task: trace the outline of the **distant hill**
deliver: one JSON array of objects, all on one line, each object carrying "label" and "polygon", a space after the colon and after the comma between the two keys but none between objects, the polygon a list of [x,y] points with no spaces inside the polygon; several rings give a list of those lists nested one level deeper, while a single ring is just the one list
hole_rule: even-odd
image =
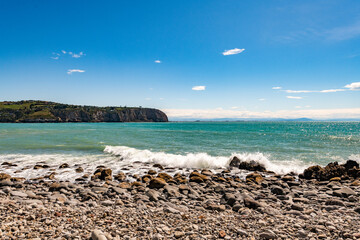
[{"label": "distant hill", "polygon": [[167,122],[168,120],[166,114],[159,110],[155,109],[136,107],[105,107],[87,106],[71,105],[45,101],[27,100],[29,101],[25,101],[9,102],[11,101],[0,102],[0,122],[7,122],[11,123],[15,122],[32,123],[55,122]]}]

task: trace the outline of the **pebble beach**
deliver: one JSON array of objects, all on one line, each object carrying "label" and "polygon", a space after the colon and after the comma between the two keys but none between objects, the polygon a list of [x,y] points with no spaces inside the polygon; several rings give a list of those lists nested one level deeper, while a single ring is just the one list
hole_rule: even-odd
[{"label": "pebble beach", "polygon": [[[153,165],[145,175],[128,175],[122,172],[112,172],[110,167],[100,166],[91,174],[84,173],[83,177],[68,181],[59,181],[50,170],[56,168],[66,168],[70,171],[81,172],[81,167],[76,167],[69,164],[58,166],[35,165],[33,170],[49,167],[49,174],[35,179],[16,178],[4,173],[0,173],[0,239],[92,239],[96,240],[115,239],[309,239],[360,239],[360,233],[360,196],[359,165],[354,161],[349,161],[345,164],[332,163],[323,168],[319,166],[312,166],[299,175],[293,174],[279,175],[265,169],[255,162],[244,164],[234,158],[228,168],[217,172],[206,169],[193,169],[186,174],[173,170],[167,173],[167,169],[159,164]],[[231,170],[239,168],[248,173],[244,179]],[[3,162],[2,166],[8,168],[16,167],[8,162]]]}]

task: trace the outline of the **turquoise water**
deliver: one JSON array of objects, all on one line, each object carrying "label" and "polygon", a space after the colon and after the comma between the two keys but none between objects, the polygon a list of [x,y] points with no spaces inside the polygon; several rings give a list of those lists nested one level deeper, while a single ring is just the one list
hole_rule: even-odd
[{"label": "turquoise water", "polygon": [[31,124],[0,124],[0,162],[9,161],[24,165],[30,165],[40,161],[54,163],[70,162],[76,164],[86,164],[90,166],[105,163],[112,165],[119,168],[136,162],[151,163],[158,162],[167,166],[184,167],[206,167],[211,168],[226,167],[231,156],[236,155],[246,161],[255,160],[263,163],[269,168],[280,172],[289,171],[300,171],[305,167],[311,164],[317,164],[324,165],[329,162],[336,161],[344,161],[350,158],[360,160],[360,122],[178,122],[169,123],[81,123]]}]

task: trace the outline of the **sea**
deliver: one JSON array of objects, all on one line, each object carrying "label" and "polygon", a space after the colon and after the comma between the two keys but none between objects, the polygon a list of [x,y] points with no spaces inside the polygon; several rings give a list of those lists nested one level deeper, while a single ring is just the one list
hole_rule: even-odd
[{"label": "sea", "polygon": [[[169,169],[177,169],[182,171],[194,169],[211,169],[215,171],[219,171],[228,167],[231,159],[236,156],[243,161],[255,161],[261,163],[269,170],[281,174],[293,172],[301,173],[306,167],[317,164],[323,166],[333,161],[344,162],[349,159],[360,161],[360,122],[282,122],[260,121],[248,122],[178,122],[156,123],[6,123],[0,124],[0,163],[9,162],[18,165],[14,167],[0,165],[0,172],[4,172],[16,177],[35,178],[56,170],[56,178],[62,180],[73,180],[85,173],[75,173],[74,168],[80,166],[84,168],[86,173],[91,173],[100,165],[111,168],[114,173],[121,171],[133,174],[140,174],[146,172],[153,164],[158,163]],[[50,165],[50,169],[33,170],[33,166],[38,163]],[[68,163],[70,168],[58,169],[59,164]]]}]

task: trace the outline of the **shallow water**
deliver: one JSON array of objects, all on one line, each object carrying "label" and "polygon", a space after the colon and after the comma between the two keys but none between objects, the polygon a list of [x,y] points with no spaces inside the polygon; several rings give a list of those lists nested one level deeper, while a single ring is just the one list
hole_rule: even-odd
[{"label": "shallow water", "polygon": [[[79,123],[25,124],[0,124],[0,163],[6,161],[16,163],[18,167],[6,169],[0,165],[0,171],[4,171],[16,176],[35,177],[49,170],[35,171],[31,169],[20,170],[27,166],[31,167],[38,162],[45,162],[51,165],[56,165],[66,162],[72,165],[78,164],[84,167],[86,171],[91,171],[98,165],[106,165],[116,170],[126,167],[132,166],[128,171],[135,173],[141,171],[142,165],[158,163],[171,167],[194,168],[209,168],[214,169],[228,166],[230,158],[235,155],[245,161],[254,160],[262,163],[270,170],[280,173],[292,172],[300,172],[306,167],[313,164],[323,165],[333,161],[345,161],[349,159],[360,160],[360,122],[178,122],[168,123]],[[77,174],[72,170],[59,170],[59,176],[66,178],[72,178]]]}]

